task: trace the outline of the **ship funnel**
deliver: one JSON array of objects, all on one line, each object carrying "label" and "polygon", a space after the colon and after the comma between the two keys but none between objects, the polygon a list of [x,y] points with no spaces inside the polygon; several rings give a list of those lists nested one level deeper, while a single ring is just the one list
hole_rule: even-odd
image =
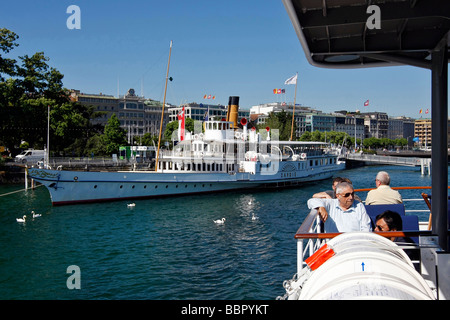
[{"label": "ship funnel", "polygon": [[233,122],[232,128],[237,128],[238,124],[238,120],[239,98],[238,96],[230,96],[229,99],[227,115],[227,121],[229,121]]}]

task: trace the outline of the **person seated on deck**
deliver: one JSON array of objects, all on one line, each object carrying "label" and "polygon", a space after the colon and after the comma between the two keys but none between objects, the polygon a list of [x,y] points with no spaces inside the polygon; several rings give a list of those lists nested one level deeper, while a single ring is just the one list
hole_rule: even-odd
[{"label": "person seated on deck", "polygon": [[[335,177],[332,182],[332,190],[327,190],[322,192],[316,193],[311,197],[313,198],[332,199],[336,199],[336,187],[339,183],[344,182],[346,182],[352,184],[351,180],[347,178],[341,177]],[[355,196],[355,200],[357,200],[360,202],[362,202],[360,198],[356,195]]]},{"label": "person seated on deck", "polygon": [[[401,216],[396,212],[389,210],[387,210],[382,213],[376,216],[375,221],[376,219],[374,231],[401,231],[403,228],[403,222]],[[400,245],[414,244],[414,242],[411,238],[407,237],[390,237],[390,240]],[[405,252],[410,259],[414,261],[420,259],[420,254],[419,250],[415,249],[404,249]]]},{"label": "person seated on deck", "polygon": [[352,184],[347,182],[341,182],[336,187],[336,199],[330,199],[312,198],[308,200],[307,204],[309,209],[317,209],[319,215],[325,226],[325,232],[330,233],[341,232],[364,231],[372,231],[371,222],[370,218],[367,214],[364,205],[360,202],[354,200],[354,189]]},{"label": "person seated on deck", "polygon": [[380,171],[377,175],[375,181],[377,189],[372,190],[368,192],[365,203],[366,205],[389,204],[398,204],[403,202],[400,194],[398,191],[394,190],[389,186],[390,182],[390,177],[388,173],[384,171]]}]

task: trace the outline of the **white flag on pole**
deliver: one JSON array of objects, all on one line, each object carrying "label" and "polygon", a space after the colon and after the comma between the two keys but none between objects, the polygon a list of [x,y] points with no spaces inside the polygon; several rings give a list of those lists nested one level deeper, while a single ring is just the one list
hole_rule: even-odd
[{"label": "white flag on pole", "polygon": [[287,79],[285,82],[286,85],[292,84],[296,84],[297,80],[297,74]]}]

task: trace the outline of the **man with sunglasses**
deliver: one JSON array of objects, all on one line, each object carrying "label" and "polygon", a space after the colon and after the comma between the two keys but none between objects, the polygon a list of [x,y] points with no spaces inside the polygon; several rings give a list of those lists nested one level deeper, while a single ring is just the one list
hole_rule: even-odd
[{"label": "man with sunglasses", "polygon": [[367,214],[364,205],[360,202],[354,200],[354,189],[352,184],[345,182],[341,182],[336,187],[336,199],[327,199],[313,198],[309,199],[307,203],[309,209],[317,209],[319,215],[325,226],[325,232],[329,233],[340,232],[365,231],[372,231],[370,218]]}]

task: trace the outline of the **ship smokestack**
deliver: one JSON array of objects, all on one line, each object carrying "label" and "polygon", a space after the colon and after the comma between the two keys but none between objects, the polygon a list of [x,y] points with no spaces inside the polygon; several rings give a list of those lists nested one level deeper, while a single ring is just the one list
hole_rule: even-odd
[{"label": "ship smokestack", "polygon": [[233,122],[232,127],[233,128],[237,128],[238,126],[238,117],[239,101],[239,97],[237,96],[230,96],[229,99],[227,114],[227,121],[229,121]]}]

